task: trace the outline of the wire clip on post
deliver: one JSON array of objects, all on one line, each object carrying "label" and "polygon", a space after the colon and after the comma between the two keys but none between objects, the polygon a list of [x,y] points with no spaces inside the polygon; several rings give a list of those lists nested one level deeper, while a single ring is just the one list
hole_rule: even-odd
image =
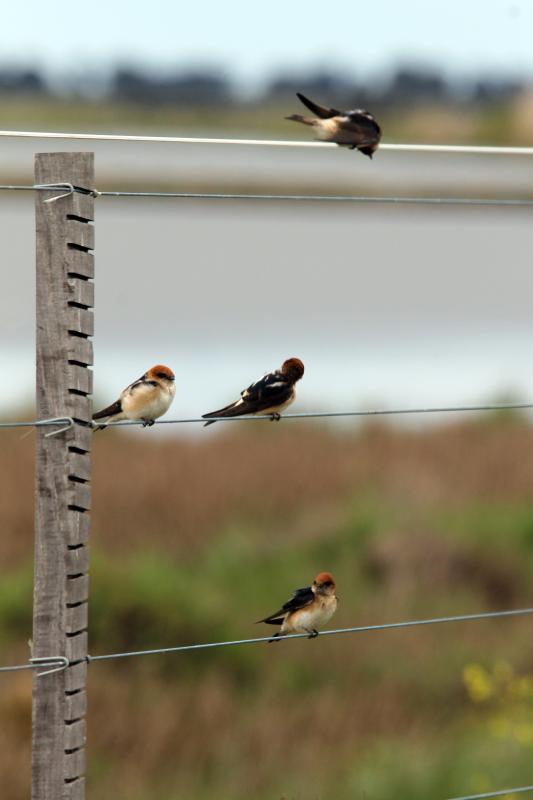
[{"label": "wire clip on post", "polygon": [[52,657],[31,658],[30,663],[35,667],[53,667],[43,672],[38,672],[37,675],[38,678],[56,673],[61,672],[70,666],[70,662],[68,658],[64,656],[56,656]]},{"label": "wire clip on post", "polygon": [[64,656],[47,656],[43,657],[34,657],[29,659],[29,663],[20,665],[8,666],[0,667],[0,673],[5,672],[17,672],[17,671],[37,669],[44,667],[51,667],[51,669],[37,673],[37,677],[41,677],[58,672],[61,672],[70,666],[70,662],[68,658]]},{"label": "wire clip on post", "polygon": [[59,183],[55,184],[35,184],[33,188],[37,190],[47,190],[56,189],[60,190],[62,189],[66,190],[64,193],[51,197],[45,200],[44,203],[52,203],[62,198],[67,197],[73,194],[75,190],[74,186],[70,183]]},{"label": "wire clip on post", "polygon": [[74,419],[71,417],[65,417],[63,418],[51,419],[37,422],[35,427],[39,427],[43,425],[59,424],[62,426],[58,429],[44,434],[45,438],[49,438],[57,435],[68,430],[73,427],[74,427],[75,423]]},{"label": "wire clip on post", "polygon": [[45,438],[50,438],[70,429],[75,425],[75,420],[69,416],[61,417],[45,419],[27,422],[22,422],[0,423],[0,429],[12,429],[26,427],[42,427],[58,425],[60,426],[57,430],[44,434]]}]

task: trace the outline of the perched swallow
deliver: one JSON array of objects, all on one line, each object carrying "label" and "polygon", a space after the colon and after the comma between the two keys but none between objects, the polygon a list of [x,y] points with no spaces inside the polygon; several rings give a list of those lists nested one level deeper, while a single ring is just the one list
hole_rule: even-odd
[{"label": "perched swallow", "polygon": [[[168,410],[175,396],[175,377],[173,371],[163,365],[156,365],[150,369],[139,379],[135,381],[122,391],[117,401],[93,415],[93,420],[107,418],[106,422],[125,420],[142,420],[144,427],[153,425],[155,419],[161,416]],[[97,430],[105,428],[105,424],[96,428]]]},{"label": "perched swallow", "polygon": [[310,587],[297,589],[289,600],[277,612],[257,622],[282,626],[270,641],[288,634],[297,633],[309,633],[308,638],[315,638],[318,634],[318,628],[326,624],[337,609],[338,599],[335,594],[336,584],[331,574],[327,572],[321,572],[317,576]]},{"label": "perched swallow", "polygon": [[314,113],[316,117],[308,117],[296,114],[286,117],[286,119],[313,126],[315,130],[317,139],[356,149],[371,158],[378,146],[382,135],[381,128],[373,116],[367,110],[358,109],[343,111],[318,105],[301,94],[296,94],[302,103]]},{"label": "perched swallow", "polygon": [[[289,406],[295,399],[295,385],[302,377],[304,373],[304,366],[301,360],[297,358],[290,358],[283,363],[281,369],[266,374],[242,391],[238,400],[219,410],[202,415],[206,419],[217,417],[229,417],[260,414],[271,415],[272,420],[279,420],[281,411]],[[213,423],[217,420],[205,423],[204,427]]]}]

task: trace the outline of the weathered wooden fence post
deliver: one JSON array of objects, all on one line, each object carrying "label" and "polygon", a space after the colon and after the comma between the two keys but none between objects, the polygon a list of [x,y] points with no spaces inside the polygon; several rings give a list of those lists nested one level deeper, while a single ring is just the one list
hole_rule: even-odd
[{"label": "weathered wooden fence post", "polygon": [[66,656],[72,664],[68,669],[41,677],[33,677],[32,800],[82,800],[85,796],[85,737],[88,574],[91,427],[92,351],[94,283],[93,240],[94,198],[88,192],[94,189],[94,157],[92,153],[43,153],[35,156],[35,184],[69,183],[79,190],[48,203],[47,199],[66,193],[64,189],[36,192],[36,398],[38,419],[72,416],[74,426],[48,437],[53,428],[43,427],[36,429],[36,483],[33,657]]}]

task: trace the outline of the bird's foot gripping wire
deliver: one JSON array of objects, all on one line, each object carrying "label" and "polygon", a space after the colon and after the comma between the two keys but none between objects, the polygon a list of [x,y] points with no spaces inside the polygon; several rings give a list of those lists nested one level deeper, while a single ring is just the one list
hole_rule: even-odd
[{"label": "bird's foot gripping wire", "polygon": [[318,630],[314,629],[309,633],[308,639],[313,639],[319,636]]},{"label": "bird's foot gripping wire", "polygon": [[280,413],[276,412],[273,412],[270,416],[271,421],[280,421],[281,417]]},{"label": "bird's foot gripping wire", "polygon": [[154,425],[155,421],[156,420],[143,418],[142,421],[142,426],[145,427],[150,427]]}]

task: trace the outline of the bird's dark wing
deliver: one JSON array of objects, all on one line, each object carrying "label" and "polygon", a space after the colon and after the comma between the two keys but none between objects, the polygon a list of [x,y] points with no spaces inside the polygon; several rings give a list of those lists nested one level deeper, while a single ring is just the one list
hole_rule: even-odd
[{"label": "bird's dark wing", "polygon": [[378,140],[381,136],[381,128],[373,116],[368,112],[358,109],[347,112],[339,123],[342,128],[353,131],[368,138],[373,141]]},{"label": "bird's dark wing", "polygon": [[93,414],[92,419],[95,420],[100,419],[118,414],[122,411],[121,401],[117,399],[114,403],[100,411]]},{"label": "bird's dark wing", "polygon": [[146,385],[157,387],[158,385],[156,381],[147,379],[144,375],[142,377],[133,382],[125,389],[123,394],[129,393],[133,393],[138,387],[143,386],[148,386]]},{"label": "bird's dark wing", "polygon": [[[290,399],[293,388],[293,384],[287,381],[279,371],[266,374],[241,392],[241,398],[225,407],[218,410],[202,415],[202,417],[208,420],[215,417],[239,416],[258,413],[263,410],[281,405]],[[214,424],[210,422],[205,424]]]},{"label": "bird's dark wing", "polygon": [[253,383],[241,392],[241,398],[246,405],[256,413],[260,410],[283,404],[289,399],[293,390],[293,383],[288,381],[278,370],[265,375]]},{"label": "bird's dark wing", "polygon": [[263,619],[259,620],[260,623],[273,624],[281,624],[285,615],[289,612],[295,611],[308,605],[315,599],[315,595],[311,587],[305,587],[296,590],[288,601],[276,612]]},{"label": "bird's dark wing", "polygon": [[343,112],[333,108],[323,107],[315,103],[300,93],[296,93],[300,101],[319,118],[326,119],[343,114]]}]

